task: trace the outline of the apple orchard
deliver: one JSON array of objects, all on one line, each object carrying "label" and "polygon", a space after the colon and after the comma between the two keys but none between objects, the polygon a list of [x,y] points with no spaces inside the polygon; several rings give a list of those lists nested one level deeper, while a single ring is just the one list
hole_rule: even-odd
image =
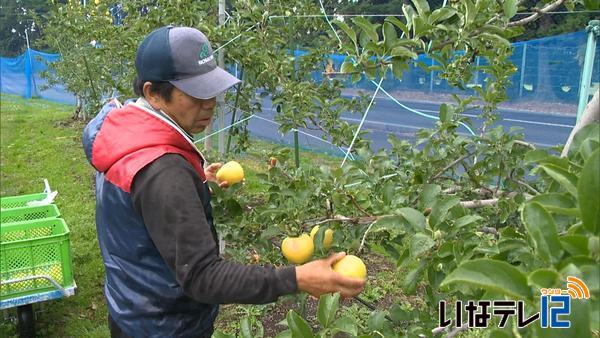
[{"label": "apple orchard", "polygon": [[[360,300],[328,295],[316,301],[300,294],[266,307],[247,306],[216,333],[217,337],[241,336],[320,337],[340,336],[379,337],[449,335],[504,337],[589,337],[598,332],[598,310],[600,170],[599,123],[583,123],[565,147],[540,148],[524,141],[523,134],[497,126],[497,105],[506,99],[506,88],[517,67],[507,60],[513,51],[509,42],[524,33],[524,26],[563,4],[570,10],[594,5],[582,0],[517,1],[474,0],[444,1],[442,6],[423,0],[405,1],[396,15],[383,18],[333,16],[332,7],[306,0],[231,1],[225,23],[218,26],[216,1],[158,0],[149,5],[139,0],[123,2],[124,19],[118,26],[107,12],[113,2],[96,0],[96,6],[81,6],[76,2],[55,5],[49,14],[45,43],[62,53],[62,61],[54,65],[54,79],[78,95],[81,104],[77,116],[86,118],[96,113],[103,93],[117,92],[132,98],[133,61],[138,42],[153,28],[168,24],[194,26],[207,34],[215,49],[221,47],[226,65],[238,65],[243,81],[237,90],[229,92],[219,104],[222,110],[236,110],[238,121],[263,111],[263,96],[271,99],[281,134],[304,128],[319,130],[333,145],[352,150],[347,159],[312,160],[285,147],[264,150],[256,174],[244,176],[242,167],[230,162],[220,178],[231,183],[227,189],[211,183],[215,221],[225,244],[224,257],[245,263],[282,265],[299,264],[344,250],[349,256],[334,269],[368,281]],[[422,53],[435,59],[435,66],[418,64],[429,72],[434,66],[440,77],[456,88],[464,89],[476,69],[485,75],[485,82],[439,106],[439,119],[432,129],[419,130],[411,141],[389,135],[387,149],[371,149],[365,130],[340,118],[343,111],[363,117],[384,78],[401,79],[411,63]],[[524,301],[526,313],[540,310],[540,288],[565,288],[567,276],[576,276],[589,284],[591,299],[571,302],[570,328],[559,331],[542,329],[538,323],[521,328],[511,318],[503,328],[494,320],[487,329],[467,331],[465,326],[439,328],[439,301],[498,300]],[[217,152],[210,142],[198,145],[211,162],[244,161],[244,154],[254,146],[245,122],[230,129],[231,145],[226,152]],[[324,56],[333,53],[347,55],[338,78],[315,82],[309,74],[322,71]],[[364,78],[375,81],[371,92],[352,98],[341,95],[346,78],[356,82]],[[479,109],[484,125],[469,136],[456,132],[460,125],[473,126],[465,111],[474,107]],[[290,54],[297,47],[308,53],[298,56]],[[485,60],[485,67],[475,64],[476,57]],[[282,314],[274,324],[265,319]],[[99,41],[100,49],[89,45],[92,40]],[[585,110],[592,115],[598,106]]]}]

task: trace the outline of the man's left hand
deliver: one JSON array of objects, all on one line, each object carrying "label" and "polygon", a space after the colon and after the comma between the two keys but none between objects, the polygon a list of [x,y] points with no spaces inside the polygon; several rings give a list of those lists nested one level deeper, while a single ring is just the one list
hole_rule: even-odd
[{"label": "man's left hand", "polygon": [[217,171],[221,168],[223,164],[219,162],[217,163],[213,163],[204,169],[205,174],[207,181],[212,181],[218,184],[220,188],[225,188],[229,187],[229,183],[227,181],[219,182],[216,177],[216,175]]}]

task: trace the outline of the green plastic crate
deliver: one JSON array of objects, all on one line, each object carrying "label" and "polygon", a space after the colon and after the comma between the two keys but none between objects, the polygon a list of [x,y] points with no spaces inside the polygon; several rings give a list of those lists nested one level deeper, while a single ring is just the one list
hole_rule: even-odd
[{"label": "green plastic crate", "polygon": [[48,196],[47,193],[38,193],[34,194],[22,195],[17,196],[3,197],[0,198],[0,209],[9,209],[14,208],[27,207],[27,203],[31,201],[37,201],[45,199]]},{"label": "green plastic crate", "polygon": [[8,209],[4,209],[0,210],[0,224],[15,222],[29,221],[38,219],[58,217],[61,215],[56,205],[51,204],[49,205],[29,207],[24,207]]},{"label": "green plastic crate", "polygon": [[37,275],[49,275],[64,288],[74,286],[71,253],[69,237],[69,230],[64,220],[60,218],[47,218],[38,220],[1,224],[0,229],[0,281],[0,300],[4,300],[24,296],[50,291],[56,289],[50,282],[42,278],[13,283],[5,283],[5,281]]}]

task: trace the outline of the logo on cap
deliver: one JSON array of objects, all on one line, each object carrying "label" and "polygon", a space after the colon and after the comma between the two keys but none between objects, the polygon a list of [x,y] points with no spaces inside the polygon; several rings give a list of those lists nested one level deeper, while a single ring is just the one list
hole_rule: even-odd
[{"label": "logo on cap", "polygon": [[210,55],[208,44],[203,44],[200,50],[199,54],[199,58],[200,60],[198,61],[199,65],[202,65],[213,60],[213,55]]}]

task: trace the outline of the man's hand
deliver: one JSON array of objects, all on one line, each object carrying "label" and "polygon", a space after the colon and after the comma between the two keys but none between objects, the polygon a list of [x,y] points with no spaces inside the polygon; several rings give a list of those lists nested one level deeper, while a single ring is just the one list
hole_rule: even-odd
[{"label": "man's hand", "polygon": [[296,267],[296,278],[299,291],[304,291],[317,298],[323,294],[339,292],[342,297],[352,297],[357,295],[364,289],[365,281],[360,279],[346,277],[332,270],[332,265],[344,257],[346,254],[341,252],[324,259],[313,261],[300,266]]},{"label": "man's hand", "polygon": [[225,188],[229,187],[229,183],[227,181],[219,182],[218,181],[216,177],[216,175],[217,171],[221,168],[223,164],[219,162],[217,163],[213,163],[204,169],[205,175],[207,180],[210,181],[217,183],[221,188]]}]

